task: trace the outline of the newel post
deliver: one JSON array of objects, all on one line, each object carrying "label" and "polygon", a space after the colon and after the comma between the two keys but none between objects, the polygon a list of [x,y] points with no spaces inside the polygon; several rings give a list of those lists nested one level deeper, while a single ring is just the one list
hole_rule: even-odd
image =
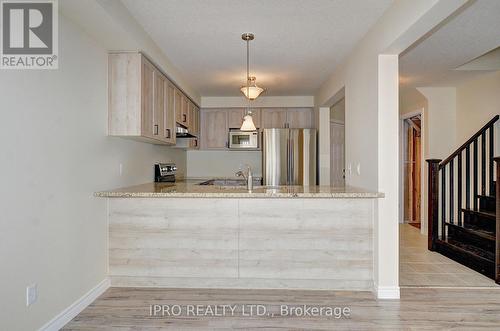
[{"label": "newel post", "polygon": [[434,252],[435,248],[435,242],[437,241],[439,228],[438,226],[439,200],[439,163],[442,161],[438,159],[431,159],[427,160],[428,165],[428,249]]},{"label": "newel post", "polygon": [[496,164],[496,186],[495,190],[496,196],[496,229],[495,262],[495,282],[500,285],[500,157],[495,157],[494,160]]}]

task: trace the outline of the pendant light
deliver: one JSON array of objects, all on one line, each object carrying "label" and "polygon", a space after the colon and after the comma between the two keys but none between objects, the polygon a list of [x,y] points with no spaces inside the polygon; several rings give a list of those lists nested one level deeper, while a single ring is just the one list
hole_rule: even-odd
[{"label": "pendant light", "polygon": [[240,37],[246,42],[247,54],[247,66],[246,85],[241,87],[240,90],[245,96],[248,100],[255,100],[264,90],[264,89],[256,85],[256,77],[250,76],[249,69],[249,42],[255,39],[255,36],[251,33],[245,33]]},{"label": "pendant light", "polygon": [[246,41],[247,47],[247,67],[246,86],[241,87],[240,91],[244,94],[248,101],[248,104],[241,128],[239,129],[242,131],[255,131],[256,129],[254,122],[253,123],[252,113],[250,109],[250,101],[256,99],[264,90],[256,85],[256,81],[255,77],[250,77],[249,70],[249,42],[254,39],[254,35],[250,33],[244,33],[241,38]]}]

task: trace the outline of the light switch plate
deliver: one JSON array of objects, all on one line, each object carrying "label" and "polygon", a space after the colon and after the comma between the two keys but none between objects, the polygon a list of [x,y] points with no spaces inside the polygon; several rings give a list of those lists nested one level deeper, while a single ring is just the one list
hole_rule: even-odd
[{"label": "light switch plate", "polygon": [[38,296],[37,283],[27,286],[26,291],[26,305],[29,306],[33,304],[37,301]]}]

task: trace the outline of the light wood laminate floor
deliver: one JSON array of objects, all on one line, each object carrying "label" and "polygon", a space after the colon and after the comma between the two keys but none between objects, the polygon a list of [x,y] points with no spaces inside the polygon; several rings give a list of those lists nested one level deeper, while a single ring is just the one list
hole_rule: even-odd
[{"label": "light wood laminate floor", "polygon": [[[284,330],[374,330],[445,330],[450,329],[473,330],[479,329],[492,330],[500,328],[500,289],[455,289],[433,288],[402,288],[401,300],[376,300],[371,292],[264,290],[179,289],[141,288],[110,288],[105,293],[67,325],[63,330],[252,330],[256,329],[263,330],[279,329]],[[218,317],[206,316],[150,317],[150,308],[152,304],[169,305],[226,305],[257,304],[264,305],[268,312],[275,313],[274,317],[242,316],[241,311],[233,316]],[[337,319],[330,317],[293,317],[280,315],[281,304],[341,307],[350,307],[350,318]]]},{"label": "light wood laminate floor", "polygon": [[427,237],[420,234],[420,230],[408,224],[400,224],[400,286],[426,286],[449,287],[500,287],[491,279],[436,252],[432,252],[427,249]]}]

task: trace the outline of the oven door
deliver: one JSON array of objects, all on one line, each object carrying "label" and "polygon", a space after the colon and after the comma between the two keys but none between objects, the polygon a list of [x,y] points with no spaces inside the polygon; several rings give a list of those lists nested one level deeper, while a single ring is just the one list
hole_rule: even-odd
[{"label": "oven door", "polygon": [[246,150],[253,149],[258,149],[259,145],[259,133],[256,131],[242,132],[244,131],[229,131],[229,149],[242,149]]}]

